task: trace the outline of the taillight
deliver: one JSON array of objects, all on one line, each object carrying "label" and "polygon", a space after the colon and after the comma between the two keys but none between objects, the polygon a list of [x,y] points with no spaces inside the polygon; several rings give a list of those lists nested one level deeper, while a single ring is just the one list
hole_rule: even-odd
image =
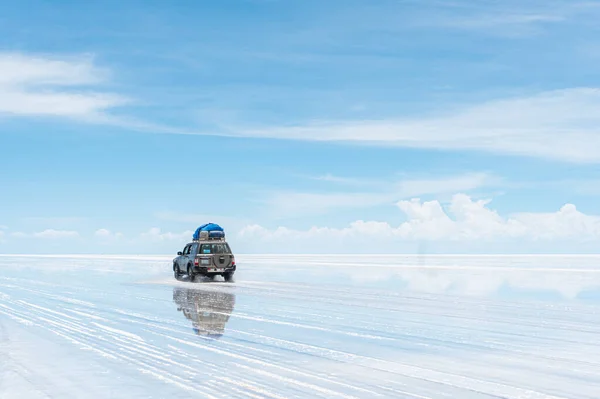
[{"label": "taillight", "polygon": [[232,257],[232,262],[231,260],[232,265],[233,265],[237,264],[235,263],[235,259],[236,258]]},{"label": "taillight", "polygon": [[194,265],[197,266],[199,265],[199,261],[196,257],[194,260]]}]

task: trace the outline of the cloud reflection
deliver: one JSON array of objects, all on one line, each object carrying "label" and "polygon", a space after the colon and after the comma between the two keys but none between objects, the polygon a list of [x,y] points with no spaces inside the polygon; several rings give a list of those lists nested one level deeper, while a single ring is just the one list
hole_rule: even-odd
[{"label": "cloud reflection", "polygon": [[276,278],[282,281],[298,281],[311,284],[342,285],[399,291],[479,297],[501,297],[505,299],[524,299],[543,300],[562,299],[599,300],[600,296],[600,256],[594,255],[497,255],[422,255],[418,256],[384,255],[360,256],[356,255],[318,256],[295,256],[279,257],[263,255],[243,258],[243,263],[254,265],[252,279]]}]

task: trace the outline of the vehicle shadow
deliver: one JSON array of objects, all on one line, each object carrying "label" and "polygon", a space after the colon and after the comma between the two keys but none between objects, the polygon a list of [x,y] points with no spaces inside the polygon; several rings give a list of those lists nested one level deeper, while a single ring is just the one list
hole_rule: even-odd
[{"label": "vehicle shadow", "polygon": [[193,329],[196,334],[209,338],[218,339],[224,335],[225,331],[225,327],[230,317],[234,310],[236,297],[233,293],[195,289],[180,287],[173,287],[173,300],[177,305],[177,310],[182,312],[185,317],[192,322]]}]

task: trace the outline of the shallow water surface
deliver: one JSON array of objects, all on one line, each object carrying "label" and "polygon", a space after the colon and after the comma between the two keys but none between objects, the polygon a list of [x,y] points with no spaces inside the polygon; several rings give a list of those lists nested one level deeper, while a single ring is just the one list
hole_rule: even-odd
[{"label": "shallow water surface", "polygon": [[500,398],[596,398],[600,388],[600,294],[600,256],[305,256],[255,255],[236,257],[239,269],[232,284],[221,280],[192,283],[172,278],[171,257],[97,256],[0,256],[0,394],[1,398],[90,397],[134,398],[138,397],[263,398]]}]

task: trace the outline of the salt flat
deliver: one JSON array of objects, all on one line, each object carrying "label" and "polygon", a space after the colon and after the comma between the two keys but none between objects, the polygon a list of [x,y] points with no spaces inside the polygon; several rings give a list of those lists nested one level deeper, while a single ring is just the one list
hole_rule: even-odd
[{"label": "salt flat", "polygon": [[439,256],[249,255],[236,257],[240,269],[234,283],[177,281],[172,277],[170,256],[34,256],[0,255],[0,398],[93,397],[132,398],[194,397],[216,398],[597,398],[600,391],[600,256]]}]

